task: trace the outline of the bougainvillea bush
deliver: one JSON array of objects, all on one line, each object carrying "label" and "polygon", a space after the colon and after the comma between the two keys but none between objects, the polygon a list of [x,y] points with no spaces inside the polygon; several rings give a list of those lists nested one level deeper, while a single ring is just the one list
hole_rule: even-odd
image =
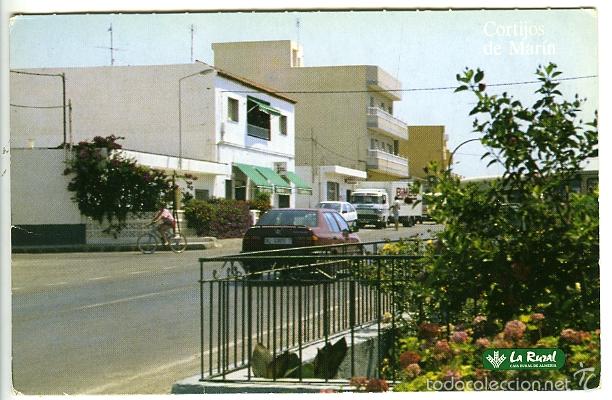
[{"label": "bougainvillea bush", "polygon": [[100,223],[109,223],[106,233],[119,233],[125,225],[129,215],[156,210],[160,201],[169,200],[173,189],[172,180],[162,171],[153,169],[137,164],[135,160],[126,157],[119,151],[122,147],[117,141],[124,138],[112,135],[107,137],[96,136],[92,141],[82,141],[75,146],[72,157],[68,162],[64,174],[73,176],[68,185],[68,190],[74,193],[72,199],[76,202],[81,213]]},{"label": "bougainvillea bush", "polygon": [[[446,327],[435,323],[425,322],[420,325],[417,334],[401,339],[397,362],[401,383],[394,387],[394,391],[465,390],[504,390],[501,382],[514,382],[516,390],[532,390],[546,387],[546,381],[556,384],[556,390],[575,389],[592,389],[598,387],[601,363],[599,330],[591,331],[584,331],[567,328],[547,336],[542,334],[542,327],[546,320],[543,313],[534,313],[497,325],[497,333],[486,335],[483,326],[489,322],[486,317],[481,315],[474,318],[471,323],[454,326],[448,332]],[[559,348],[566,354],[565,365],[559,370],[491,371],[483,368],[482,356],[484,351],[490,348]],[[531,382],[527,386],[522,382]]]}]

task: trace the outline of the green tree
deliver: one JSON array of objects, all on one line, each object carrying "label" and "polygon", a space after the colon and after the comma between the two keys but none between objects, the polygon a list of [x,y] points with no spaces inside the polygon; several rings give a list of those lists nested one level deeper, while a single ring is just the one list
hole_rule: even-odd
[{"label": "green tree", "polygon": [[537,68],[536,74],[541,82],[536,103],[527,107],[509,94],[491,95],[487,93],[483,71],[467,69],[456,77],[461,84],[456,91],[470,91],[478,101],[470,114],[476,116],[472,127],[488,151],[481,158],[502,166],[505,171],[500,179],[486,183],[462,184],[450,169],[442,169],[434,164],[429,166],[430,195],[426,196],[432,218],[445,225],[445,230],[438,235],[439,245],[430,253],[426,285],[432,292],[438,311],[452,320],[464,314],[468,305],[473,312],[484,312],[492,319],[506,320],[523,313],[545,311],[550,329],[558,329],[570,323],[582,329],[595,329],[599,324],[599,229],[597,189],[592,193],[573,193],[569,183],[578,176],[583,160],[597,155],[597,114],[592,122],[586,123],[579,119],[580,108],[586,99],[576,97],[571,101],[566,100],[558,89],[560,72],[554,64]]}]

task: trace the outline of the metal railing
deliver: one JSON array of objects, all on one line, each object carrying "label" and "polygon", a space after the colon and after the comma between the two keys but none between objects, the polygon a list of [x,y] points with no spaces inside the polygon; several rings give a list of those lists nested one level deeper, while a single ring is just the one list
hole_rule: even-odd
[{"label": "metal railing", "polygon": [[270,129],[265,128],[249,124],[247,124],[247,132],[249,136],[251,136],[267,140],[270,140]]},{"label": "metal railing", "polygon": [[[200,259],[201,380],[216,379],[226,380],[235,371],[246,368],[245,380],[253,380],[252,356],[256,343],[265,346],[274,358],[288,351],[296,352],[301,362],[295,377],[302,381],[303,350],[314,341],[327,345],[331,337],[342,333],[346,335],[349,348],[347,355],[352,377],[355,371],[355,332],[364,326],[376,327],[376,354],[379,359],[386,351],[383,330],[394,335],[397,320],[402,312],[395,306],[400,303],[394,285],[400,285],[420,271],[417,256],[379,255],[379,248],[390,241],[375,242],[256,252],[230,256]],[[211,278],[205,279],[205,265],[221,264],[227,274],[223,278],[215,269]],[[262,272],[246,274],[241,270],[244,263],[256,264],[264,267]],[[378,366],[372,373],[376,376],[381,376]],[[273,375],[272,380],[283,378]],[[395,340],[391,338],[388,343],[394,344]]]}]

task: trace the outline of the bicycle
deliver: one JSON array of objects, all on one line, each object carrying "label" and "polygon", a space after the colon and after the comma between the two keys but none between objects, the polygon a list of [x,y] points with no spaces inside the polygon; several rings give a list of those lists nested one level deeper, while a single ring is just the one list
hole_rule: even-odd
[{"label": "bicycle", "polygon": [[[158,243],[163,243],[163,239],[155,224],[149,224],[152,225],[151,230],[140,235],[137,240],[137,248],[144,254],[153,254],[157,249]],[[187,243],[186,236],[182,233],[176,231],[173,235],[169,235],[167,247],[168,245],[174,253],[181,253],[186,249]]]}]

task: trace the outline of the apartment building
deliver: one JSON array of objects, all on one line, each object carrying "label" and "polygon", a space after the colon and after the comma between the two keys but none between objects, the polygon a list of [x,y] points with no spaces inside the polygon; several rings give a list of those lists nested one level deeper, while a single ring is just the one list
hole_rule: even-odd
[{"label": "apartment building", "polygon": [[214,63],[217,67],[274,87],[296,100],[296,172],[306,181],[312,183],[313,195],[309,202],[298,205],[311,206],[322,200],[348,199],[357,182],[364,180],[396,180],[410,176],[407,157],[400,155],[400,148],[408,139],[407,124],[394,116],[394,102],[401,100],[401,83],[377,65],[349,65],[304,67],[302,48],[290,40],[276,41],[213,43]]},{"label": "apartment building", "polygon": [[[12,192],[13,204],[22,204],[12,210],[13,224],[27,226],[29,230],[37,230],[42,225],[66,232],[72,230],[74,240],[82,240],[84,221],[66,189],[68,178],[63,176],[64,160],[70,154],[60,147],[110,134],[126,138],[121,141],[125,154],[139,163],[168,172],[188,173],[197,176],[192,194],[198,199],[213,197],[249,200],[258,191],[270,192],[274,207],[294,207],[298,197],[310,197],[311,188],[295,174],[295,100],[263,85],[202,63],[176,65],[69,68],[11,71],[11,118]],[[61,105],[64,94],[57,74],[65,74],[65,96],[69,105],[64,116]]]},{"label": "apartment building", "polygon": [[450,160],[450,153],[448,149],[448,136],[445,132],[445,126],[408,126],[408,140],[400,144],[399,153],[410,159],[410,170],[413,177],[421,178],[425,178],[427,174],[425,173],[424,169],[431,161],[435,161],[440,165],[442,169],[446,169]]}]

